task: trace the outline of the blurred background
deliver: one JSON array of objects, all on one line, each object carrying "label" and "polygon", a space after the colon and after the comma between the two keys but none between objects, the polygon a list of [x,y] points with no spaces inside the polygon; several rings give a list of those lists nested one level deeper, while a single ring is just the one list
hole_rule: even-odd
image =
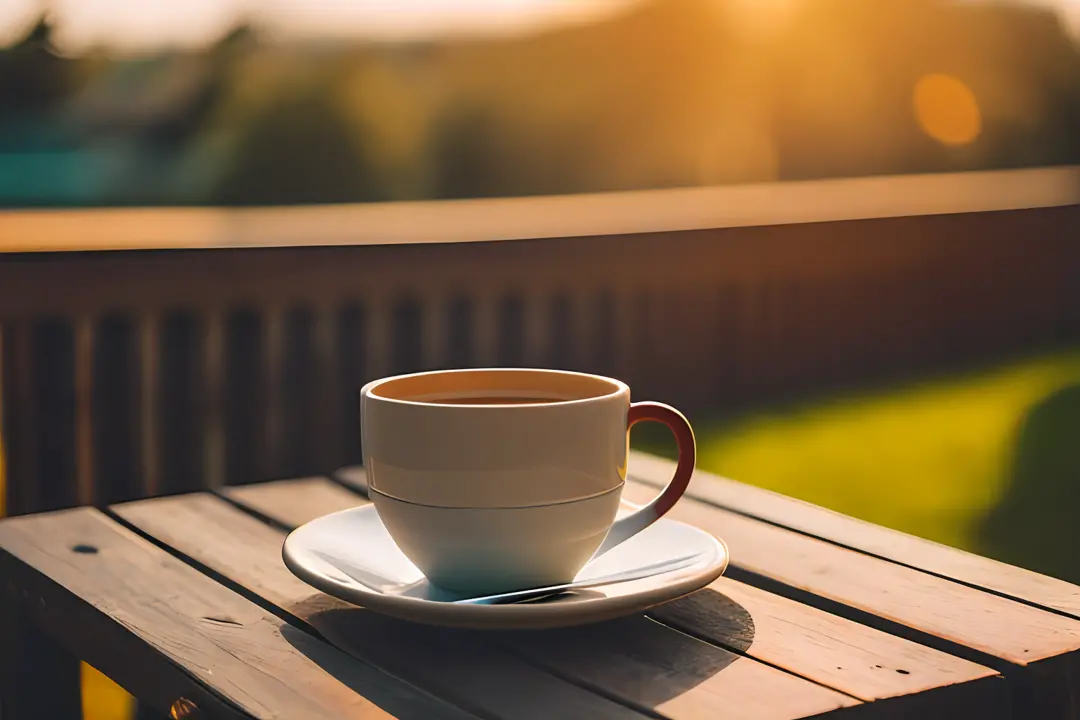
[{"label": "blurred background", "polygon": [[0,204],[11,207],[186,204],[251,205],[551,194],[837,177],[1073,164],[1080,155],[1080,61],[1074,39],[1080,31],[1080,4],[1073,0],[996,2],[939,0],[519,0],[312,1],[143,3],[132,0],[6,0],[0,13]]},{"label": "blurred background", "polygon": [[[1080,272],[1077,165],[1080,161],[1080,0],[418,0],[333,2],[328,0],[140,2],[135,0],[5,0],[0,6],[0,245],[4,430],[0,474],[8,513],[316,472],[359,460],[351,390],[370,377],[416,369],[491,364],[557,366],[615,374],[631,382],[636,397],[676,402],[693,417],[703,468],[908,532],[1078,582],[1080,569]],[[670,208],[678,188],[709,190],[695,204],[751,210],[753,226],[686,232],[592,232],[602,237],[399,248],[157,251],[152,239],[177,226],[201,247],[200,228],[240,227],[269,206],[324,206],[294,223],[296,247],[313,243],[303,220],[343,235],[373,218],[351,205],[642,191],[637,208]],[[965,213],[876,219],[864,209],[909,196],[911,208],[955,197],[966,201]],[[82,254],[78,238],[115,233],[147,238],[147,252]],[[55,219],[75,217],[79,227],[62,254],[30,254]],[[1004,185],[1060,198],[1040,209],[999,208],[998,171]],[[95,717],[124,716],[124,696],[90,674]],[[815,205],[826,187],[831,216],[800,224],[773,224],[769,214]],[[634,446],[670,455],[667,437],[642,430]]]}]

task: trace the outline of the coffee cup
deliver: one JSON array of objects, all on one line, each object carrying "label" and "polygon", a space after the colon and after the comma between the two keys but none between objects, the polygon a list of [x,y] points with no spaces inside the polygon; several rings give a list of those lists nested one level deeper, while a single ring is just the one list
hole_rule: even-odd
[{"label": "coffee cup", "polygon": [[[589,560],[643,530],[668,511],[684,493],[695,466],[695,442],[687,418],[670,406],[652,402],[631,403],[626,383],[598,375],[546,369],[493,368],[424,372],[379,379],[361,389],[361,435],[370,497],[384,525],[401,550],[433,584],[458,593],[491,593],[570,582]],[[645,420],[667,424],[676,439],[680,456],[672,481],[652,502],[616,520],[625,481],[630,427]]]}]

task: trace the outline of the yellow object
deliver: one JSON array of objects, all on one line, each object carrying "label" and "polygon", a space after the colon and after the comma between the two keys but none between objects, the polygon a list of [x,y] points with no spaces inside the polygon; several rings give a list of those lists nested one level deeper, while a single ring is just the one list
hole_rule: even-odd
[{"label": "yellow object", "polygon": [[132,717],[134,709],[134,699],[123,689],[93,667],[83,663],[81,667],[81,683],[84,720],[128,720]]}]

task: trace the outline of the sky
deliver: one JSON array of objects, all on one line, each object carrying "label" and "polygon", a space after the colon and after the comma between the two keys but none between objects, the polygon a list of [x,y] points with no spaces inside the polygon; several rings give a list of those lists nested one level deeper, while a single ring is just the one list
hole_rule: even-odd
[{"label": "sky", "polygon": [[615,10],[633,0],[0,0],[0,45],[11,41],[47,7],[56,21],[57,44],[67,52],[78,53],[99,44],[133,52],[163,46],[195,46],[214,41],[244,17],[253,18],[277,34],[296,37],[341,35],[392,38],[423,37],[457,32],[480,33],[505,33],[579,20],[587,20]]},{"label": "sky", "polygon": [[[574,21],[585,21],[614,11],[634,0],[0,0],[0,46],[18,37],[45,7],[50,10],[56,22],[59,49],[75,54],[100,45],[127,52],[139,52],[167,46],[198,46],[215,40],[245,17],[254,18],[276,34],[301,38],[338,35],[381,38],[412,38],[463,32],[474,34],[514,32]],[[1062,14],[1075,36],[1080,36],[1080,0],[1017,0],[1054,7]],[[748,8],[789,7],[801,0],[744,0]]]}]

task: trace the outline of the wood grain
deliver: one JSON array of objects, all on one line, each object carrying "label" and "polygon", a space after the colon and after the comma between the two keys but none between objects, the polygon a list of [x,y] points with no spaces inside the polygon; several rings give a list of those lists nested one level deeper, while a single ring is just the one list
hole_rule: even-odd
[{"label": "wood grain", "polygon": [[805,717],[844,708],[856,713],[860,708],[854,700],[811,684],[796,675],[777,671],[748,657],[718,648],[639,615],[600,624],[535,633],[509,633],[498,640],[557,673],[569,675],[588,685],[620,696],[670,718],[728,718],[744,720]]},{"label": "wood grain", "polygon": [[368,502],[325,478],[313,477],[222,488],[221,494],[234,502],[286,526],[295,527],[322,515],[356,506]]},{"label": "wood grain", "polygon": [[[994,670],[725,577],[707,589],[648,612],[650,616],[681,631],[747,655],[868,702],[905,697],[905,702],[878,703],[881,712],[895,712],[901,715],[918,709],[920,715],[948,717],[957,711],[978,709],[981,716],[990,717],[1008,710],[1008,691],[999,674]],[[362,467],[352,466],[335,470],[334,479],[361,493],[366,492],[366,476]],[[932,704],[910,697],[935,691]]]},{"label": "wood grain", "polygon": [[963,709],[980,708],[979,717],[991,717],[1009,703],[1007,689],[996,671],[722,576],[705,590],[650,611],[648,615],[683,632],[728,646],[746,645],[746,654],[867,701],[907,696],[947,687],[964,687],[956,696],[956,704],[937,703],[934,710],[944,717]]},{"label": "wood grain", "polygon": [[[1080,683],[1080,667],[1076,666],[1080,640],[1080,622],[899,565],[708,505],[685,496],[669,515],[722,536],[731,550],[730,576],[884,629],[994,667],[1006,673],[1025,708],[1053,714],[1072,711]],[[657,493],[654,487],[630,480],[623,495],[633,502],[645,502]]]},{"label": "wood grain", "polygon": [[[112,511],[142,531],[204,565],[300,621],[311,626],[338,647],[354,657],[380,667],[462,707],[487,717],[549,718],[555,706],[568,717],[639,718],[638,713],[542,671],[508,653],[485,644],[466,633],[434,630],[386,618],[330,598],[294,577],[281,560],[281,547],[285,534],[219,499],[205,493],[139,501],[115,506]],[[327,501],[279,502],[288,495],[279,488],[304,489],[306,498],[325,492],[324,498],[348,496],[346,508],[361,500],[328,482],[300,482],[289,481],[275,489],[275,483],[264,484],[270,491],[264,503],[256,495],[253,502],[271,514],[276,506],[294,515],[297,508],[327,508]],[[247,500],[261,485],[244,486]]]},{"label": "wood grain", "polygon": [[[413,626],[350,608],[308,588],[299,592],[296,580],[280,561],[282,534],[210,496],[178,496],[116,506],[115,511],[136,526],[311,623],[338,646],[439,694],[458,692],[457,702],[503,717],[520,717],[531,710],[549,717],[575,715],[580,707],[579,685],[620,700],[623,712],[632,708],[673,718],[725,716],[738,717],[803,717],[859,705],[855,699],[639,617],[591,628],[545,633],[470,633]],[[334,501],[342,503],[338,509],[355,506],[360,498],[336,486],[310,482],[286,487],[304,489],[307,507],[328,510]],[[287,494],[270,483],[244,487],[249,502],[262,486],[273,499],[258,504],[271,518],[273,506],[282,507],[294,522],[301,503],[288,503]],[[478,681],[477,667],[483,665],[486,679]],[[591,703],[605,702],[599,694],[591,696]],[[563,687],[554,676],[573,680]],[[536,673],[536,664],[553,674]],[[321,493],[326,501],[312,500]]]},{"label": "wood grain", "polygon": [[289,626],[252,603],[92,509],[82,508],[0,521],[0,561],[5,579],[19,589],[23,610],[69,649],[164,714],[181,697],[192,702],[209,717],[304,718],[464,718],[465,714],[372,667],[359,664],[325,643]]},{"label": "wood grain", "polygon": [[[1033,604],[1052,609],[1080,618],[1080,587],[1062,580],[943,545],[898,531],[869,523],[773,492],[697,470],[688,491],[689,496],[853,549]],[[657,486],[663,486],[674,470],[674,462],[644,453],[632,452],[630,463],[631,475],[642,482]]]}]

